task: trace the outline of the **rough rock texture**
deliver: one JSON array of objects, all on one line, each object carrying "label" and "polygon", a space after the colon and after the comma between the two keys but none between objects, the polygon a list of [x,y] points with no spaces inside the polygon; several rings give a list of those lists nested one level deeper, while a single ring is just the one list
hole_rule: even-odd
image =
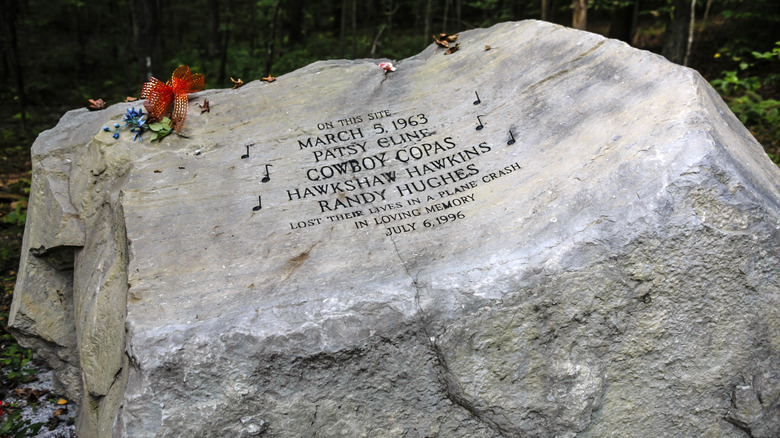
[{"label": "rough rock texture", "polygon": [[[184,137],[170,136],[160,143],[132,142],[127,132],[117,142],[100,127],[118,121],[132,104],[117,104],[102,112],[72,111],[33,145],[33,185],[22,261],[11,318],[15,333],[54,366],[67,394],[80,400],[79,437],[115,436],[584,437],[773,437],[780,431],[780,171],[699,74],[619,42],[541,22],[527,21],[460,33],[460,50],[447,56],[433,45],[387,74],[372,60],[318,62],[269,83],[252,82],[237,90],[209,90],[193,97]],[[209,99],[212,111],[202,114],[194,104]]]}]

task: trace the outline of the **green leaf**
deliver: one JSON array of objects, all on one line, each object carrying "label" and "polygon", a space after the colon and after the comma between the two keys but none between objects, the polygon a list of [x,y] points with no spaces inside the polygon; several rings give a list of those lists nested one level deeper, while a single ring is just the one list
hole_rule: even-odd
[{"label": "green leaf", "polygon": [[36,435],[44,425],[45,423],[40,422],[38,423],[34,423],[29,426],[28,429],[33,435]]}]

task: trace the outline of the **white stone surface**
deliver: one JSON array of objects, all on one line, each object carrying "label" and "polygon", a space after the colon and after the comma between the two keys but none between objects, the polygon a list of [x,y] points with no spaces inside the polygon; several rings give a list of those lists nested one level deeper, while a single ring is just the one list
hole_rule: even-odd
[{"label": "white stone surface", "polygon": [[[160,143],[132,142],[129,133],[116,141],[99,127],[120,120],[130,104],[117,104],[100,113],[72,112],[33,145],[34,177],[25,249],[10,323],[21,337],[46,352],[71,394],[80,394],[79,436],[463,436],[745,436],[772,436],[780,423],[778,274],[780,173],[709,85],[695,72],[614,40],[541,22],[527,21],[460,33],[460,50],[448,56],[432,46],[387,73],[373,60],[318,62],[269,83],[254,81],[237,90],[209,90],[194,97],[183,137],[170,136]],[[194,103],[208,97],[212,111],[200,114]]]}]

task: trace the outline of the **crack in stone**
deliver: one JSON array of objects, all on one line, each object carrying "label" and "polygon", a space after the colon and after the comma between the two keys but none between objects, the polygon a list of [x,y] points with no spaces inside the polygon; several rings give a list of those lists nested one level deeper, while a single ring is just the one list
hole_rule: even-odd
[{"label": "crack in stone", "polygon": [[435,354],[441,370],[441,378],[445,387],[445,391],[448,398],[454,403],[467,411],[479,422],[484,424],[502,437],[511,432],[506,430],[497,423],[489,418],[483,416],[478,408],[462,394],[459,385],[452,376],[452,373],[446,360],[442,352],[436,343],[432,341],[431,345]]},{"label": "crack in stone", "polygon": [[[420,321],[423,331],[428,338],[429,342],[434,342],[434,338],[431,337],[427,329],[425,321],[425,314],[420,304],[420,288],[418,284],[418,279],[410,273],[407,264],[403,259],[398,248],[397,243],[393,237],[389,237],[392,243],[396,254],[404,270],[411,280],[415,290],[415,304],[420,314]],[[417,275],[419,276],[419,271]]]},{"label": "crack in stone", "polygon": [[425,314],[420,304],[420,297],[421,289],[418,283],[418,279],[410,273],[407,263],[403,259],[398,248],[396,240],[392,237],[390,238],[396,254],[404,270],[411,280],[415,290],[415,304],[420,315],[420,324],[423,332],[426,336],[431,349],[435,356],[437,364],[433,366],[438,369],[439,381],[444,385],[445,394],[451,402],[467,411],[476,421],[485,425],[503,438],[506,432],[499,424],[488,418],[483,417],[480,412],[462,393],[458,384],[453,377],[452,373],[442,351],[437,344],[435,336],[432,336],[428,330]]}]

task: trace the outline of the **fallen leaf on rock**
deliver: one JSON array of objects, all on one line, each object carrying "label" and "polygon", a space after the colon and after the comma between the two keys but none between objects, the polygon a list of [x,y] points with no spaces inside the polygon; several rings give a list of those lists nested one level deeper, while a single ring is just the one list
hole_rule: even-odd
[{"label": "fallen leaf on rock", "polygon": [[102,99],[92,100],[94,99],[89,99],[90,104],[92,104],[87,108],[91,111],[105,109],[106,105],[105,103]]},{"label": "fallen leaf on rock", "polygon": [[125,102],[133,102],[138,100],[138,98],[129,96],[127,96],[125,100]]},{"label": "fallen leaf on rock", "polygon": [[231,77],[232,78],[230,78],[234,85],[232,89],[237,89],[244,85],[244,83],[242,79],[241,78],[235,79]]},{"label": "fallen leaf on rock", "polygon": [[493,48],[489,45],[485,45],[485,46],[484,50],[487,51],[491,50]]},{"label": "fallen leaf on rock", "polygon": [[459,48],[460,43],[457,43],[453,46],[452,46],[445,51],[444,55],[448,55],[453,53],[460,49]]},{"label": "fallen leaf on rock", "polygon": [[61,398],[57,400],[57,404],[59,405],[63,405],[68,403],[67,399]]},{"label": "fallen leaf on rock", "polygon": [[162,170],[156,169],[155,168],[154,173],[162,173]]},{"label": "fallen leaf on rock", "polygon": [[392,63],[388,62],[381,62],[380,64],[379,62],[379,67],[383,69],[387,72],[391,72],[396,71],[397,68],[392,65]]},{"label": "fallen leaf on rock", "polygon": [[440,33],[438,36],[434,35],[432,36],[437,44],[448,49],[449,43],[457,41],[458,35],[459,34],[449,35],[445,33]]},{"label": "fallen leaf on rock", "polygon": [[261,80],[269,83],[273,82],[277,79],[269,74],[267,77],[263,77]]},{"label": "fallen leaf on rock", "polygon": [[68,412],[67,408],[60,408],[56,410],[52,413],[53,418],[54,417],[57,417],[61,415],[65,414]]},{"label": "fallen leaf on rock", "polygon": [[208,99],[204,99],[204,103],[201,105],[202,104],[197,104],[201,109],[201,113],[206,112],[210,112],[210,108]]}]

